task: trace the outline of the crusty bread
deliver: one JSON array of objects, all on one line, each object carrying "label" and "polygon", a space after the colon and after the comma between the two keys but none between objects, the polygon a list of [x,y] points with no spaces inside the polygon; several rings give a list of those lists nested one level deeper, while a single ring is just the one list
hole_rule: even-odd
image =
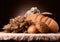
[{"label": "crusty bread", "polygon": [[28,33],[32,34],[37,32],[37,30],[35,26],[36,25],[31,25],[30,27],[29,25],[28,31],[27,29]]},{"label": "crusty bread", "polygon": [[[43,31],[43,32],[49,32],[50,31],[50,32],[54,32],[55,33],[55,32],[58,32],[59,29],[59,27],[57,23],[55,20],[46,16],[43,16],[42,14],[32,14],[26,17],[26,21],[28,21],[30,20],[36,24],[36,23],[40,23],[43,22],[46,25],[43,27],[43,24],[42,27],[39,27],[40,28],[40,32],[42,32],[42,27],[43,27],[43,29],[45,29],[45,31]],[[48,26],[48,28],[46,26]],[[46,29],[45,28],[46,28]]]}]

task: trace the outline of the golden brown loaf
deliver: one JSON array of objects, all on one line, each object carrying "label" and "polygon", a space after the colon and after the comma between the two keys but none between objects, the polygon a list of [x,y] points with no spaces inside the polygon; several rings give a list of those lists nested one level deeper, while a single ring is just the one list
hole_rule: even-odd
[{"label": "golden brown loaf", "polygon": [[[31,15],[29,15],[26,17],[26,21],[31,21],[34,22],[36,24],[36,23],[41,23],[41,22],[44,23],[45,24],[45,26],[43,26],[43,23],[42,26],[39,26],[40,24],[38,24],[36,27],[38,28],[39,32],[49,32],[50,31],[50,32],[58,32],[59,29],[59,27],[56,21],[53,19],[46,16],[44,16],[40,14],[31,14]],[[46,26],[48,26],[48,28]],[[40,27],[38,28],[38,27]],[[39,29],[39,28],[41,28]],[[45,29],[45,28],[47,28]]]}]

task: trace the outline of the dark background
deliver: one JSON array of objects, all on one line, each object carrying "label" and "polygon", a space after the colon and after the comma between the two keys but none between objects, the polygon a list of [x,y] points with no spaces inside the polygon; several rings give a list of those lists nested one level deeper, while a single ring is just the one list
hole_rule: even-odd
[{"label": "dark background", "polygon": [[1,0],[0,3],[1,3],[0,8],[1,6],[0,11],[0,28],[1,28],[9,22],[9,19],[14,17],[20,15],[24,14],[26,11],[32,7],[37,6],[35,7],[39,7],[37,8],[41,10],[41,12],[45,12],[45,11],[53,13],[54,17],[55,15],[56,20],[60,26],[60,16],[59,18],[60,14],[59,10],[60,12],[59,8],[59,4],[60,2],[57,0]]}]

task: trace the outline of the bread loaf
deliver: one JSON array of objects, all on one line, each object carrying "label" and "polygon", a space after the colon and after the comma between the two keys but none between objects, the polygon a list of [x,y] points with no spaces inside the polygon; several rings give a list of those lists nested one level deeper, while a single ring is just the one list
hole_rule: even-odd
[{"label": "bread loaf", "polygon": [[[48,27],[50,28],[48,28],[43,32],[48,32],[50,29],[50,32],[55,32],[53,33],[58,32],[59,28],[59,27],[56,21],[53,19],[46,16],[44,16],[41,14],[30,14],[32,15],[28,15],[26,18],[26,21],[30,21],[29,20],[35,23],[35,24],[39,22],[41,23],[42,22],[46,25],[43,27],[44,30],[47,24]],[[41,32],[42,32],[42,30],[38,30]],[[39,28],[43,28],[42,27],[39,27]],[[43,25],[42,24],[42,26],[43,26]],[[38,27],[37,27],[37,28],[38,28]]]}]

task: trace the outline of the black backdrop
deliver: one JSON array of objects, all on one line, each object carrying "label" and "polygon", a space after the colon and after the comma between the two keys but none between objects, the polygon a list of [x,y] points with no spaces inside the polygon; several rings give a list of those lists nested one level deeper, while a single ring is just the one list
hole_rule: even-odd
[{"label": "black backdrop", "polygon": [[9,22],[9,19],[15,17],[15,16],[24,14],[26,11],[32,7],[37,6],[41,11],[42,12],[46,11],[51,12],[53,13],[56,19],[56,20],[60,26],[60,21],[59,23],[60,19],[59,14],[60,16],[59,7],[59,1],[55,0],[2,0],[0,1],[1,3],[0,8],[1,6],[0,11],[0,28],[1,28]]}]

